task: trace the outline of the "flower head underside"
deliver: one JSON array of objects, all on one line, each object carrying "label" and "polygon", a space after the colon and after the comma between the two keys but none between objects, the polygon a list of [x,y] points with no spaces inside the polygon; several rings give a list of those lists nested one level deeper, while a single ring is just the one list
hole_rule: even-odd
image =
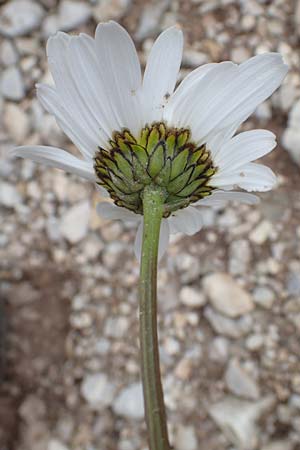
[{"label": "flower head underside", "polygon": [[143,128],[137,139],[127,129],[122,132],[115,132],[111,140],[109,149],[100,148],[96,154],[94,167],[98,179],[97,183],[106,189],[117,206],[124,207],[138,214],[143,214],[142,198],[144,187],[151,184],[161,188],[165,199],[165,210],[164,217],[168,217],[172,212],[185,207],[210,195],[214,188],[208,182],[217,170],[214,166],[209,152],[204,145],[198,146],[190,140],[190,131],[186,129],[171,129],[161,122]]}]

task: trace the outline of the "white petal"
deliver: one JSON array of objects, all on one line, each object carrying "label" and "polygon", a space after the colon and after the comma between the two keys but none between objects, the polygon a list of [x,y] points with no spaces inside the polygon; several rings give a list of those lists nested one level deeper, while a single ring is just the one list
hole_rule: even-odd
[{"label": "white petal", "polygon": [[[200,135],[201,139],[207,135],[207,131],[213,127],[214,121],[214,117],[209,113],[215,100],[219,100],[220,94],[224,89],[237,75],[238,69],[237,65],[230,62],[224,62],[216,65],[206,72],[204,76],[199,76],[199,81],[195,82],[186,90],[182,89],[181,95],[176,98],[176,92],[174,97],[176,105],[170,107],[174,108],[172,118],[172,125],[179,127],[191,127],[193,139],[198,141]],[[170,105],[174,101],[171,98]]]},{"label": "white petal", "polygon": [[264,165],[260,165],[255,163],[249,163],[239,168],[235,171],[227,172],[223,175],[222,173],[218,174],[218,171],[211,179],[210,184],[219,188],[226,188],[226,186],[230,186],[235,185],[239,187],[248,191],[267,191],[271,189],[276,185],[277,181],[276,177],[272,170]]},{"label": "white petal", "polygon": [[58,148],[45,146],[20,146],[10,152],[11,156],[18,157],[27,158],[33,161],[44,164],[44,165],[64,170],[68,172],[76,174],[91,181],[97,181],[92,163],[78,159],[69,153]]},{"label": "white petal", "polygon": [[[170,234],[169,224],[168,223],[168,219],[163,219],[161,223],[160,235],[159,239],[158,260],[159,261],[162,257],[166,251],[168,246]],[[134,245],[134,249],[135,255],[140,263],[142,247],[143,225],[143,219],[142,219],[137,231],[137,232]]]},{"label": "white petal", "polygon": [[194,207],[190,206],[186,208],[177,211],[168,218],[171,233],[173,234],[179,232],[184,233],[188,235],[193,235],[201,229],[203,224],[201,211]]},{"label": "white petal", "polygon": [[40,102],[45,109],[56,118],[57,123],[86,159],[91,159],[98,148],[99,142],[91,137],[89,132],[81,121],[80,116],[78,116],[76,110],[72,111],[69,105],[65,105],[62,99],[53,87],[38,84],[37,87],[37,95]]},{"label": "white petal", "polygon": [[182,32],[176,25],[161,33],[155,42],[150,52],[145,70],[143,85],[143,97],[145,101],[147,109],[147,113],[144,119],[147,124],[161,119],[164,106],[174,90],[182,58],[183,42],[183,36]]},{"label": "white petal", "polygon": [[235,123],[240,123],[248,117],[258,105],[271,95],[279,87],[287,72],[287,67],[283,64],[281,56],[275,53],[269,53],[254,57],[239,66],[234,65],[228,62],[218,64],[188,90],[185,100],[178,105],[174,112],[174,125],[191,126],[193,137],[199,143],[206,142],[218,131],[228,127]]},{"label": "white petal", "polygon": [[[47,47],[48,63],[55,82],[55,90],[60,103],[73,119],[74,126],[79,126],[89,137],[89,141],[93,143],[93,147],[90,151],[92,155],[94,151],[94,146],[101,145],[103,140],[101,130],[101,124],[96,122],[90,108],[88,107],[87,102],[82,93],[83,86],[82,85],[83,81],[78,74],[77,70],[70,66],[69,55],[71,42],[75,39],[81,39],[68,37],[63,33],[58,33],[48,40]],[[81,64],[79,59],[77,65]]]},{"label": "white petal", "polygon": [[224,174],[228,171],[232,171],[249,162],[254,161],[270,152],[276,145],[276,137],[272,132],[265,130],[252,130],[250,131],[244,132],[237,135],[235,137],[228,141],[221,147],[219,152],[213,158],[215,164],[219,169],[220,173]]},{"label": "white petal", "polygon": [[140,102],[140,94],[142,79],[140,65],[137,53],[132,40],[127,31],[115,22],[100,23],[97,28],[95,37],[96,43],[96,50],[101,70],[101,79],[105,90],[111,98],[111,102],[115,113],[119,119],[121,128],[125,127],[130,129],[133,134],[137,134],[140,130],[142,121]]},{"label": "white petal", "polygon": [[259,203],[259,198],[255,195],[243,192],[237,192],[233,191],[229,192],[219,191],[215,191],[209,196],[195,203],[196,206],[222,207],[229,202],[237,202],[252,205]]},{"label": "white petal", "polygon": [[102,217],[109,220],[120,220],[134,222],[138,222],[141,220],[141,216],[125,208],[116,206],[116,205],[110,202],[104,201],[106,202],[102,202],[98,203],[96,209],[98,214]]}]

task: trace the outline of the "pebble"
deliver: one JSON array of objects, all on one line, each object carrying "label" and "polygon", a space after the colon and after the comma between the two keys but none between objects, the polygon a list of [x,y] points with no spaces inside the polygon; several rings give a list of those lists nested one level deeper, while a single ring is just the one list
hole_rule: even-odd
[{"label": "pebble", "polygon": [[272,234],[273,230],[273,226],[271,222],[264,220],[255,227],[250,234],[249,237],[252,242],[258,245],[262,245],[264,243],[269,239]]},{"label": "pebble", "polygon": [[206,54],[199,51],[197,51],[193,49],[186,49],[183,54],[182,63],[182,65],[188,67],[192,68],[196,68],[208,62],[208,59]]},{"label": "pebble", "polygon": [[1,45],[0,50],[0,57],[1,63],[5,66],[9,66],[17,63],[19,58],[15,47],[11,41],[9,40],[4,40]]},{"label": "pebble", "polygon": [[109,380],[107,375],[102,373],[95,373],[86,375],[82,383],[81,388],[81,393],[84,398],[93,410],[100,410],[107,406],[111,405],[112,402],[115,395],[116,389],[115,385]]},{"label": "pebble", "polygon": [[142,387],[142,383],[134,383],[122,389],[122,390],[117,397],[113,403],[113,410],[116,414],[124,417],[130,419],[140,420],[144,418],[144,407]]},{"label": "pebble", "polygon": [[265,413],[271,408],[274,403],[273,397],[268,397],[256,402],[252,402],[244,400],[240,400],[233,397],[226,397],[226,398],[210,407],[209,412],[211,416],[218,426],[222,429],[228,440],[234,444],[239,449],[255,450],[257,448],[259,436],[259,431],[256,423],[264,413]]},{"label": "pebble", "polygon": [[11,0],[0,10],[0,33],[10,37],[14,37],[24,35],[37,28],[40,24],[45,13],[41,5],[34,1],[26,0]]},{"label": "pebble", "polygon": [[261,450],[293,450],[294,448],[294,446],[292,442],[291,441],[281,440],[279,441],[275,441],[263,446]]},{"label": "pebble", "polygon": [[93,17],[96,22],[104,22],[110,20],[120,20],[129,10],[133,0],[102,0],[94,6],[92,11]]},{"label": "pebble", "polygon": [[234,275],[238,275],[246,273],[249,267],[252,255],[251,252],[251,248],[248,241],[244,239],[234,240],[231,244],[229,250],[229,269],[230,273]]},{"label": "pebble", "polygon": [[268,287],[264,286],[259,286],[254,289],[253,294],[253,299],[255,303],[262,307],[266,309],[270,309],[272,307],[275,300],[275,295],[273,291]]},{"label": "pebble", "polygon": [[135,36],[136,40],[140,41],[152,36],[156,34],[159,30],[159,25],[162,17],[164,13],[170,4],[170,0],[161,0],[147,5],[143,8],[141,16],[139,20],[139,24]]},{"label": "pebble", "polygon": [[296,24],[296,31],[300,37],[300,0],[297,0],[295,4],[295,11],[294,20]]},{"label": "pebble", "polygon": [[92,15],[92,11],[90,6],[85,2],[79,2],[71,0],[64,0],[59,3],[58,11],[57,15],[48,15],[43,24],[43,31],[45,36],[47,37],[55,33],[59,30],[64,31],[70,31],[86,23],[90,19]]},{"label": "pebble", "polygon": [[229,343],[227,339],[223,337],[215,337],[210,344],[209,349],[209,358],[213,361],[220,363],[224,363],[227,361],[229,352]]},{"label": "pebble", "polygon": [[62,216],[60,222],[60,231],[63,237],[73,244],[77,243],[83,239],[86,236],[88,229],[90,210],[90,203],[87,201],[83,201],[76,204],[66,211]]},{"label": "pebble", "polygon": [[231,276],[225,273],[215,273],[205,277],[203,280],[203,289],[213,307],[223,314],[231,318],[235,318],[253,310],[254,305],[251,297],[242,287],[241,288]]},{"label": "pebble", "polygon": [[184,426],[180,425],[177,430],[176,432],[174,441],[175,445],[175,450],[197,450],[198,448],[198,444],[195,430],[193,427],[189,426]]},{"label": "pebble", "polygon": [[300,99],[294,105],[289,114],[288,121],[288,126],[284,132],[282,138],[282,143],[283,145],[289,153],[293,160],[300,166]]},{"label": "pebble", "polygon": [[23,79],[19,69],[15,66],[11,66],[3,70],[0,80],[0,92],[2,93],[3,97],[9,100],[15,101],[19,101],[23,99],[25,95],[25,87]]},{"label": "pebble", "polygon": [[259,388],[256,382],[244,368],[242,367],[237,359],[232,359],[229,363],[225,375],[225,379],[228,389],[234,394],[238,396],[243,398],[256,400],[259,398],[260,394]]},{"label": "pebble", "polygon": [[246,348],[250,350],[251,351],[256,351],[262,348],[262,347],[264,343],[264,338],[262,335],[256,334],[252,334],[254,335],[249,336],[246,341]]},{"label": "pebble", "polygon": [[300,296],[300,276],[298,272],[291,271],[288,275],[287,280],[286,287],[289,295],[294,296]]},{"label": "pebble", "polygon": [[16,187],[9,183],[5,182],[0,182],[0,205],[2,205],[8,208],[14,208],[23,201],[19,193],[16,188]]},{"label": "pebble", "polygon": [[62,443],[56,439],[51,439],[48,444],[47,449],[48,450],[68,450],[68,447],[67,447]]},{"label": "pebble", "polygon": [[30,127],[30,123],[29,116],[17,105],[13,103],[7,103],[5,107],[4,118],[4,123],[8,132],[10,136],[14,141],[17,145],[23,144],[25,139],[29,132]]},{"label": "pebble", "polygon": [[220,314],[216,312],[210,307],[206,307],[204,311],[204,315],[216,333],[232,338],[237,339],[249,333],[252,327],[253,322],[250,316],[245,316],[240,318],[236,320],[231,319]]},{"label": "pebble", "polygon": [[180,291],[179,296],[181,303],[185,305],[185,306],[194,307],[201,307],[205,305],[207,300],[201,291],[189,286],[184,286]]}]

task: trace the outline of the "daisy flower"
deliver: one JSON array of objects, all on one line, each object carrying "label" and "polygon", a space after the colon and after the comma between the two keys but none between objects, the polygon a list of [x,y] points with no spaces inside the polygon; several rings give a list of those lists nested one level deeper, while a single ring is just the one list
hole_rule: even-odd
[{"label": "daisy flower", "polygon": [[115,22],[98,24],[94,39],[87,35],[71,36],[60,32],[48,40],[47,49],[48,60],[55,86],[37,84],[37,95],[44,108],[56,118],[57,123],[81,153],[81,159],[62,149],[44,146],[23,146],[13,150],[13,155],[29,159],[76,174],[97,184],[100,190],[113,200],[99,203],[97,211],[106,218],[137,222],[138,228],[135,244],[135,253],[140,254],[143,223],[142,195],[144,187],[150,184],[159,186],[164,191],[164,213],[161,227],[159,251],[160,256],[164,253],[171,233],[181,232],[192,235],[202,227],[201,206],[222,205],[230,200],[252,204],[258,200],[250,191],[268,191],[276,184],[276,177],[268,167],[252,162],[271,151],[276,145],[275,134],[265,130],[254,130],[235,134],[240,125],[251,115],[258,105],[266,99],[279,87],[287,72],[287,68],[279,54],[267,53],[256,56],[239,65],[229,62],[206,64],[194,70],[176,87],[183,49],[183,34],[177,26],[169,28],[160,35],[151,49],[143,76],[134,44],[127,31]]}]

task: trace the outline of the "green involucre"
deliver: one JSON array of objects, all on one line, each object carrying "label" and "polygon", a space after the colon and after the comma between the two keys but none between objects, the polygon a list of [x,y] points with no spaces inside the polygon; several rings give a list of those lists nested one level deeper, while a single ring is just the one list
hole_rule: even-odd
[{"label": "green involucre", "polygon": [[171,212],[184,207],[211,194],[213,187],[209,185],[210,178],[215,174],[217,169],[213,165],[210,154],[205,145],[198,147],[190,140],[190,132],[186,129],[169,128],[163,123],[154,123],[151,127],[146,126],[141,132],[139,138],[135,138],[129,131],[115,132],[109,143],[110,149],[100,148],[95,157],[94,167],[98,178],[98,184],[103,186],[109,193],[116,205],[124,207],[139,214],[143,214],[143,207],[142,196],[145,186],[151,185],[160,187],[164,193],[164,217],[169,216]]}]

